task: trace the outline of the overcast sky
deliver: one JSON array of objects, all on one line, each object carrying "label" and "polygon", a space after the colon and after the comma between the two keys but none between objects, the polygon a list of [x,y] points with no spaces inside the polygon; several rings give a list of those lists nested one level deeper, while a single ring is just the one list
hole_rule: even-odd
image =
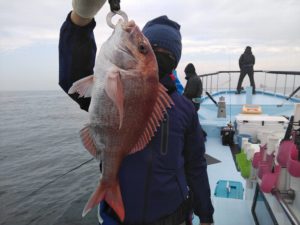
[{"label": "overcast sky", "polygon": [[[194,62],[198,74],[214,72],[221,70],[238,70],[238,58],[247,45],[251,46],[256,59],[255,69],[270,70],[288,70],[300,71],[300,0],[174,0],[121,0],[121,9],[142,28],[148,20],[161,15],[166,15],[180,24],[183,40],[183,50],[181,60],[177,70],[183,85],[185,83],[183,70],[187,63]],[[60,27],[71,8],[71,0],[29,0],[25,1],[15,0],[4,1],[0,0],[0,90],[53,90],[58,89],[58,41]],[[109,8],[107,3],[96,16],[97,26],[95,30],[96,40],[99,47],[109,36],[112,31],[107,25],[105,21]]]}]

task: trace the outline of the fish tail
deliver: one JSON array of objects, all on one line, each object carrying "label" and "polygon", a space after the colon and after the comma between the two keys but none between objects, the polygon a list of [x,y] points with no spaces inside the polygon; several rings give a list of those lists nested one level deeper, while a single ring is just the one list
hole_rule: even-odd
[{"label": "fish tail", "polygon": [[124,221],[125,216],[125,212],[122,198],[119,183],[115,185],[109,187],[105,185],[101,185],[101,181],[100,183],[95,191],[90,198],[85,207],[83,211],[82,216],[83,217],[88,213],[90,212],[93,207],[97,205],[100,201],[105,200],[110,207],[116,212],[122,222]]}]

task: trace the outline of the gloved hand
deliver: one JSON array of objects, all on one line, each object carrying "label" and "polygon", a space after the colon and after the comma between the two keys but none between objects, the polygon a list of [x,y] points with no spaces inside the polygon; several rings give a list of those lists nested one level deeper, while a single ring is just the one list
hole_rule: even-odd
[{"label": "gloved hand", "polygon": [[109,0],[110,8],[112,12],[117,11],[121,10],[120,9],[120,0]]},{"label": "gloved hand", "polygon": [[106,1],[107,0],[72,0],[72,5],[74,10],[80,17],[88,19],[92,19],[102,7]]}]

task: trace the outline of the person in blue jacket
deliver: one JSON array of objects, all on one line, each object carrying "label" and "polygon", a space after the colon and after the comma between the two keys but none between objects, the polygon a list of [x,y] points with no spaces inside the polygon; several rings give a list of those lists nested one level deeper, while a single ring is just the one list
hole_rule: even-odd
[{"label": "person in blue jacket", "polygon": [[[149,40],[153,48],[158,62],[160,82],[167,88],[168,92],[175,104],[172,108],[168,109],[164,119],[151,141],[142,151],[127,156],[122,163],[119,174],[120,185],[125,211],[125,218],[122,224],[115,213],[104,201],[100,205],[100,214],[103,220],[101,225],[115,225],[119,224],[132,225],[176,225],[191,224],[191,217],[192,213],[198,216],[202,225],[213,223],[213,217],[214,209],[212,205],[210,189],[207,172],[207,163],[204,156],[205,148],[203,133],[193,104],[186,98],[176,91],[176,86],[170,75],[177,66],[181,56],[182,46],[181,42],[180,25],[165,16],[160,16],[148,22],[141,31]],[[69,13],[60,30],[59,49],[59,84],[66,93],[74,82],[93,73],[93,69],[95,64],[96,46],[93,31],[97,23],[93,18],[105,2],[105,0],[73,0],[73,11]],[[88,111],[90,98],[78,98],[78,94],[73,94],[69,96],[76,101],[82,109]]]},{"label": "person in blue jacket", "polygon": [[180,81],[176,70],[174,69],[172,73],[174,76],[173,80],[175,80],[176,88],[177,88],[177,92],[182,95],[184,91],[184,88]]}]

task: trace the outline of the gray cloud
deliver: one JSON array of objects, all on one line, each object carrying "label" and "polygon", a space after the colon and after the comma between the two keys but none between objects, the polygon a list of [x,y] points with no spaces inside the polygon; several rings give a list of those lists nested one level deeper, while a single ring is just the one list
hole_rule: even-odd
[{"label": "gray cloud", "polygon": [[[183,68],[189,62],[194,62],[200,73],[211,72],[218,70],[237,69],[237,61],[239,56],[243,51],[246,45],[252,46],[257,60],[256,68],[263,69],[300,70],[300,31],[298,27],[300,23],[300,0],[254,0],[250,1],[244,0],[190,0],[180,1],[166,0],[162,1],[144,0],[138,2],[134,0],[121,0],[121,8],[142,27],[146,22],[154,17],[165,14],[180,23],[183,40],[183,54],[178,69],[179,75],[183,78]],[[0,1],[0,52],[3,58],[8,51],[13,62],[13,54],[18,54],[20,48],[29,51],[32,46],[47,45],[57,49],[60,27],[71,8],[71,0],[55,0],[49,1],[31,0],[25,1],[12,0],[8,1]],[[95,32],[98,45],[108,38],[112,31],[105,23],[105,18],[109,8],[107,3],[96,17],[97,26]],[[57,61],[57,55],[53,55],[51,59]],[[10,66],[5,64],[0,62],[1,67]],[[44,54],[54,54],[45,51]]]}]

